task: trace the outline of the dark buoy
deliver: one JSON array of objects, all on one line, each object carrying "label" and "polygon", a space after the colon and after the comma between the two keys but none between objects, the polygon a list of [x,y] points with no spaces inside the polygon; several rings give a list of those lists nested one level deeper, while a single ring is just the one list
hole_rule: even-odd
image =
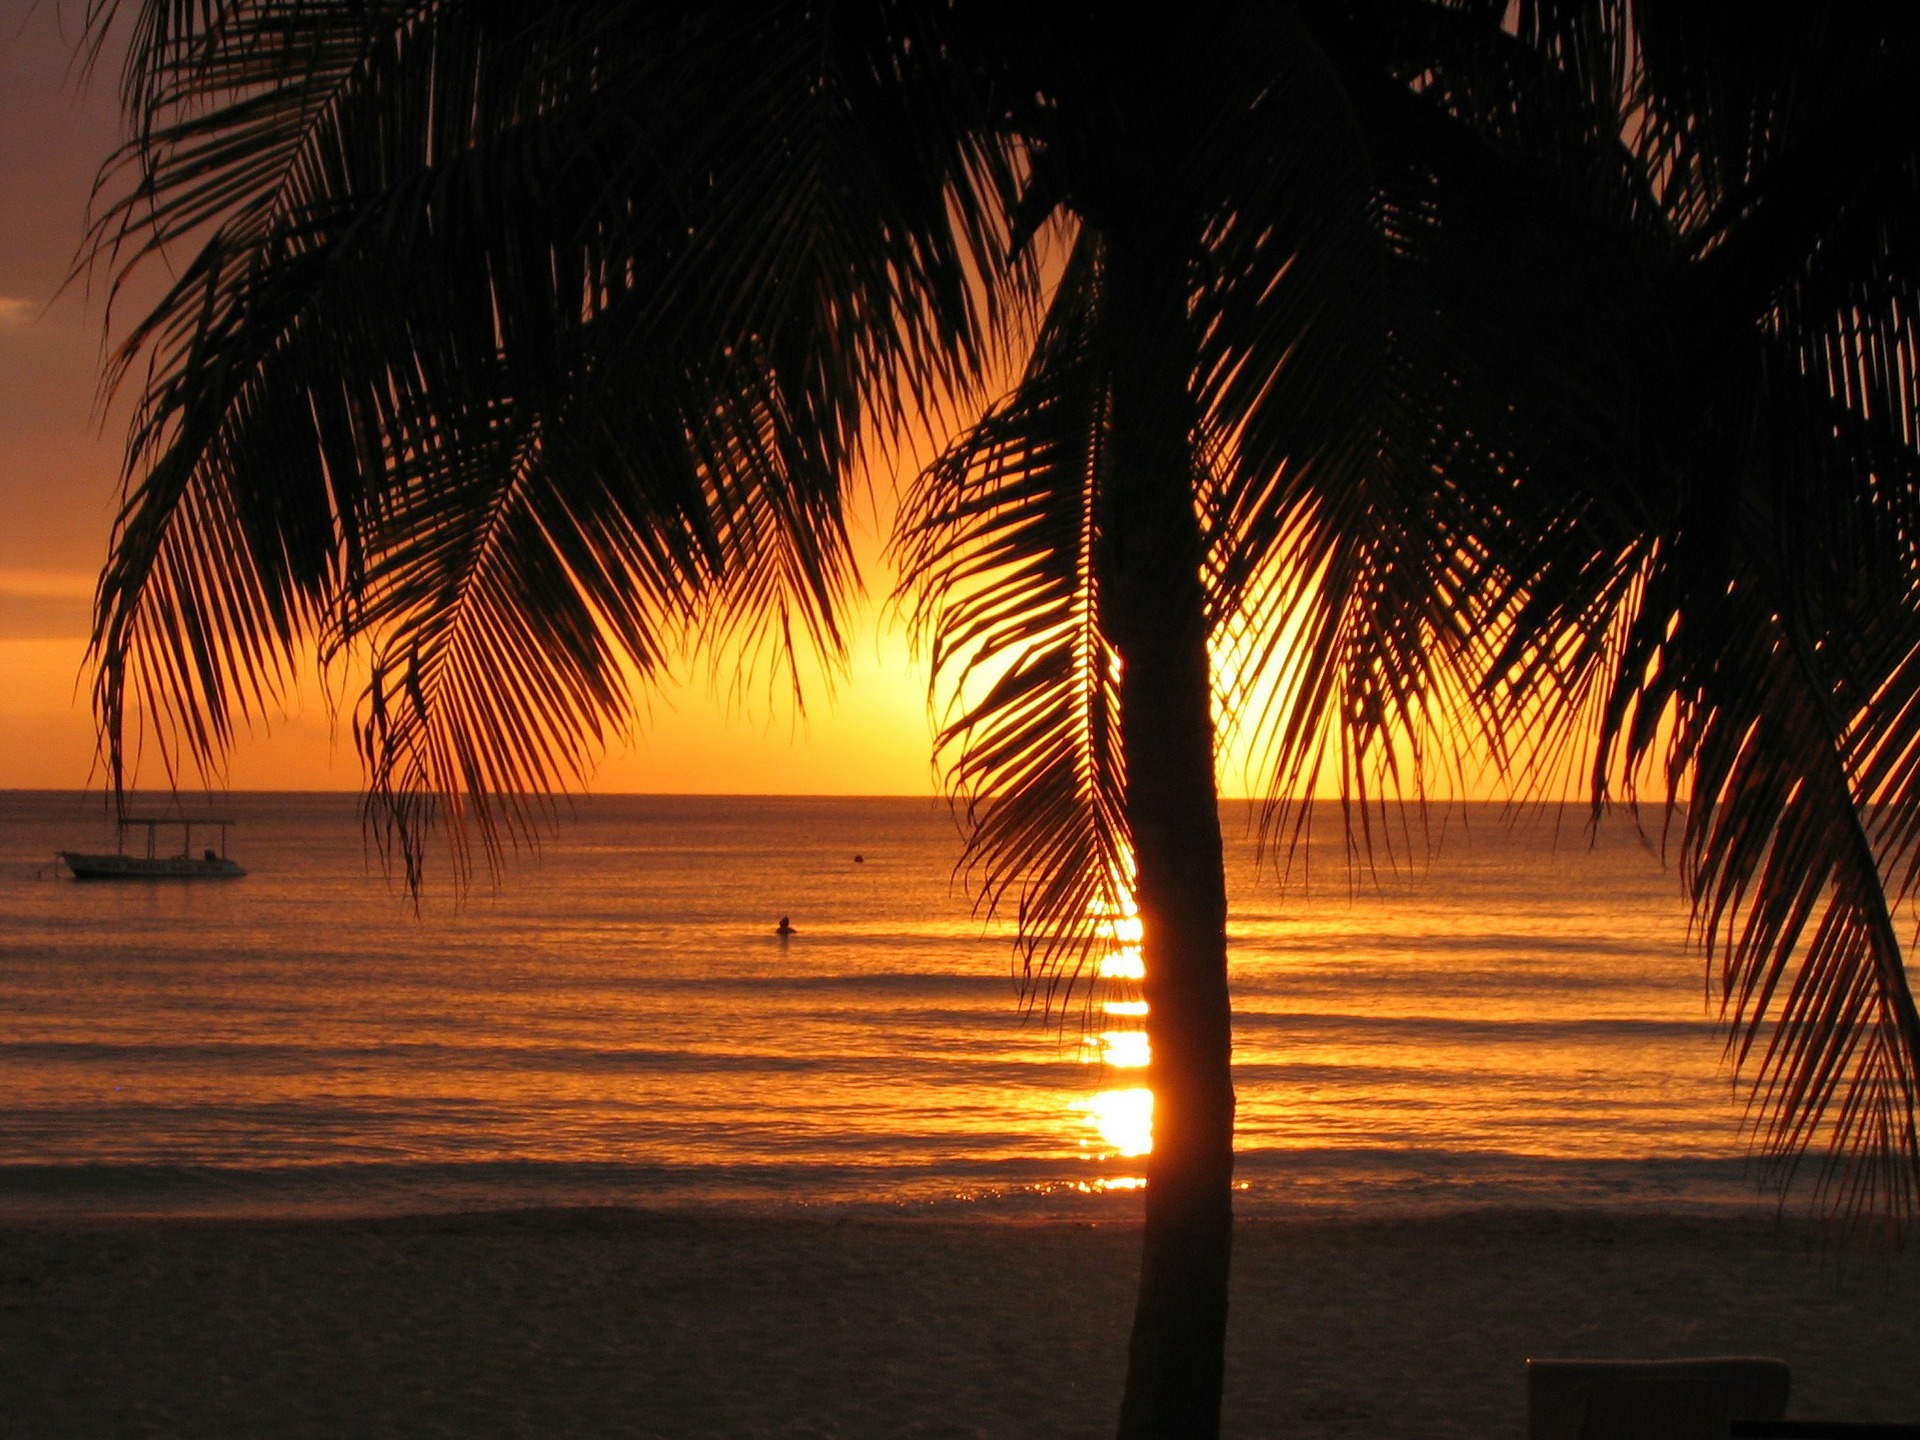
[{"label": "dark buoy", "polygon": [[854,863],[859,864],[864,863],[864,858],[863,854],[857,853],[853,856]]},{"label": "dark buoy", "polygon": [[775,929],[775,933],[783,938],[792,935],[794,931],[788,916],[782,915]]}]

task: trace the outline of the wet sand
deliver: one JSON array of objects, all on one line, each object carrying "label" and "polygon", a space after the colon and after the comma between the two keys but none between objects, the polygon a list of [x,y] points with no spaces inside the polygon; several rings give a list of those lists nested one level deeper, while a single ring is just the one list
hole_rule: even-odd
[{"label": "wet sand", "polygon": [[[377,1220],[0,1225],[0,1431],[11,1437],[321,1437],[352,1436],[1101,1437],[1112,1431],[1138,1239],[1129,1227],[715,1218],[617,1211]],[[1776,1354],[1794,1366],[1793,1415],[1920,1421],[1920,1263],[1838,1251],[1800,1226],[1744,1221],[1498,1214],[1385,1222],[1290,1221],[1244,1224],[1239,1233],[1226,1417],[1229,1436],[1519,1437],[1523,1421],[1523,1360],[1529,1355]]]}]

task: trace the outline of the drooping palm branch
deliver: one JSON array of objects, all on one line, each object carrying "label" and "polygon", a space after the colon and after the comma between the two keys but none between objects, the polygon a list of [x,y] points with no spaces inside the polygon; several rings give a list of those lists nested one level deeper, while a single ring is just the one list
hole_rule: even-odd
[{"label": "drooping palm branch", "polygon": [[1746,1071],[1757,1139],[1788,1175],[1810,1149],[1824,1153],[1817,1185],[1843,1214],[1911,1217],[1920,1193],[1915,1123],[1920,1035],[1894,912],[1913,886],[1915,649],[1920,632],[1912,517],[1920,477],[1914,296],[1920,159],[1912,85],[1918,35],[1906,14],[1818,9],[1765,33],[1701,34],[1696,11],[1597,7],[1578,30],[1547,6],[1525,15],[1521,38],[1568,54],[1596,113],[1618,117],[1615,144],[1631,184],[1611,212],[1622,233],[1616,292],[1637,356],[1599,442],[1607,484],[1572,484],[1549,468],[1535,472],[1527,539],[1508,529],[1494,542],[1510,586],[1483,614],[1500,637],[1483,683],[1496,715],[1536,740],[1586,717],[1596,738],[1593,779],[1596,801],[1656,763],[1672,803],[1684,800],[1680,850],[1703,941],[1716,958],[1733,1060]]},{"label": "drooping palm branch", "polygon": [[1088,978],[1129,899],[1132,867],[1124,810],[1124,765],[1118,749],[1116,656],[1101,624],[1102,442],[1107,400],[1096,345],[1100,282],[1099,239],[1088,231],[1074,245],[1021,384],[923,473],[901,510],[896,551],[904,595],[917,598],[916,628],[931,635],[933,690],[951,695],[939,738],[949,782],[964,800],[972,887],[989,913],[1013,901],[1027,993],[1045,1008]]},{"label": "drooping palm branch", "polygon": [[914,80],[941,45],[917,15],[885,6],[844,19],[779,5],[705,6],[696,16],[624,7],[398,0],[158,0],[136,8],[125,87],[133,140],[105,181],[93,253],[122,280],[171,247],[193,246],[192,260],[119,351],[116,384],[148,360],[129,458],[130,491],[101,593],[98,701],[117,785],[135,732],[158,743],[165,766],[214,764],[240,725],[260,716],[306,645],[366,670],[354,726],[376,798],[417,882],[425,827],[438,817],[464,865],[466,837],[525,833],[534,796],[582,775],[641,685],[700,641],[780,666],[797,646],[835,655],[851,576],[840,489],[868,447],[976,385],[997,314],[1027,283],[995,228],[1011,156],[994,132],[946,113],[970,95]]}]

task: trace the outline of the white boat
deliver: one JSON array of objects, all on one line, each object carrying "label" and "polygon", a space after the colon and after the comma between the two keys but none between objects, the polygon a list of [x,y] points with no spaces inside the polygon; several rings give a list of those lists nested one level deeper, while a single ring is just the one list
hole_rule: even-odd
[{"label": "white boat", "polygon": [[[128,817],[118,821],[118,850],[114,854],[61,851],[59,857],[76,879],[157,879],[238,878],[248,872],[226,856],[226,832],[232,820],[210,819],[189,820],[181,817]],[[182,829],[182,850],[176,854],[158,854],[158,832],[162,826]],[[193,829],[217,827],[220,833],[218,849],[205,848],[199,856],[193,853]],[[129,827],[145,826],[145,855],[128,854],[126,841]]]}]

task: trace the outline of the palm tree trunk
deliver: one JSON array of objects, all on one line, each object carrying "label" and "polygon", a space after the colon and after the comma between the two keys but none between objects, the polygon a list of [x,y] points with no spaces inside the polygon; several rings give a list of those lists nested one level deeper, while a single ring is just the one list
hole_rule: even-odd
[{"label": "palm tree trunk", "polygon": [[1230,1253],[1233,1116],[1223,857],[1215,783],[1202,543],[1194,505],[1193,418],[1183,272],[1162,246],[1142,245],[1136,258],[1121,238],[1107,247],[1105,311],[1112,398],[1112,460],[1104,601],[1108,630],[1121,658],[1121,729],[1128,816],[1136,862],[1155,1106],[1138,1299],[1119,1427],[1121,1440],[1216,1437],[1219,1429]]}]

